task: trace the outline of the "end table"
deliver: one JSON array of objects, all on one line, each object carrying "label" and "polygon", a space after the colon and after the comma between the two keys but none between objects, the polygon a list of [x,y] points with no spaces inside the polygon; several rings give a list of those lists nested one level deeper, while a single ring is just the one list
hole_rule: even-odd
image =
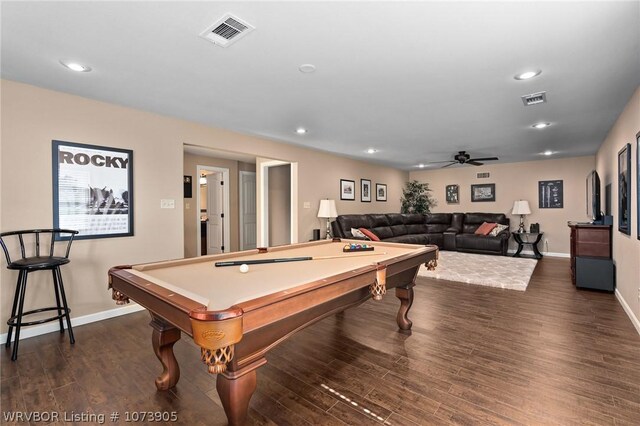
[{"label": "end table", "polygon": [[541,239],[544,233],[526,233],[512,232],[514,239],[518,244],[517,252],[512,257],[524,257],[520,255],[525,245],[531,245],[534,255],[535,259],[540,259],[544,256],[540,252],[537,246]]}]

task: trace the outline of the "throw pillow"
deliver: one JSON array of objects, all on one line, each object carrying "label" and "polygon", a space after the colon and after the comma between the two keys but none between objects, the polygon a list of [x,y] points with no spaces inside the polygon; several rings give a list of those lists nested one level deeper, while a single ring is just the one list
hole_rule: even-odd
[{"label": "throw pillow", "polygon": [[488,234],[491,236],[497,236],[498,234],[506,229],[508,229],[508,227],[507,225],[497,224],[496,225],[492,231]]},{"label": "throw pillow", "polygon": [[495,228],[497,224],[495,223],[490,223],[484,222],[483,224],[478,227],[474,234],[478,235],[482,235],[486,236],[487,235]]},{"label": "throw pillow", "polygon": [[351,233],[353,237],[358,238],[367,239],[367,236],[359,229],[355,228],[351,228]]},{"label": "throw pillow", "polygon": [[360,231],[367,237],[372,241],[380,241],[379,237],[376,235],[371,231],[365,228],[359,228]]}]

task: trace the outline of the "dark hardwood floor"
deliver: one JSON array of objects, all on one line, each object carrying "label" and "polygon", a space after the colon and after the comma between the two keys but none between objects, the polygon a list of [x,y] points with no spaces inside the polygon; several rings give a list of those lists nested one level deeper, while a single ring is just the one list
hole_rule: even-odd
[{"label": "dark hardwood floor", "polygon": [[[268,364],[258,370],[258,388],[251,401],[250,424],[403,425],[477,424],[640,425],[640,337],[613,294],[576,290],[570,283],[568,259],[546,258],[539,262],[526,293],[418,278],[415,301],[409,317],[414,321],[411,334],[399,333],[394,319],[399,303],[391,291],[381,303],[370,301],[359,307],[328,318],[299,333],[267,355]],[[174,348],[181,367],[181,380],[173,391],[157,392],[153,380],[161,368],[152,351],[148,313],[142,312],[75,328],[76,345],[72,347],[56,333],[22,341],[18,362],[10,362],[10,351],[1,350],[1,403],[3,414],[10,411],[106,414],[120,412],[120,423],[124,423],[125,411],[177,411],[178,424],[226,424],[226,420],[215,391],[215,382],[199,359],[199,351],[189,337],[183,337]]]}]

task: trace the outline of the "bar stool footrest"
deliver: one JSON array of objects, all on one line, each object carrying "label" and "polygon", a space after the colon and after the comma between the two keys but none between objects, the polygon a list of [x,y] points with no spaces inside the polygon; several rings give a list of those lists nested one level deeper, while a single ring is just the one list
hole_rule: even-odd
[{"label": "bar stool footrest", "polygon": [[[70,313],[70,309],[61,307],[48,307],[32,310],[27,312],[23,312],[22,316],[25,316],[47,311],[62,311],[62,313],[58,315],[39,320],[32,321],[28,322],[19,322],[20,327],[35,325],[49,322],[61,319],[68,315]],[[7,325],[14,327],[18,327],[18,322],[16,321],[18,316],[17,315],[12,317],[7,321]]]}]

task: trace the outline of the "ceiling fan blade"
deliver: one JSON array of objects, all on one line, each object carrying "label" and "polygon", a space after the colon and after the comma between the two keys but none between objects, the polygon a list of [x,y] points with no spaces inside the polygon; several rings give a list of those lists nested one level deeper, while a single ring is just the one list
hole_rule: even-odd
[{"label": "ceiling fan blade", "polygon": [[452,162],[449,164],[442,167],[443,168],[449,167],[453,165],[458,164],[458,162],[457,161],[453,161],[455,162]]},{"label": "ceiling fan blade", "polygon": [[499,160],[499,158],[497,157],[487,157],[485,158],[476,158],[470,159],[466,162],[477,161],[492,161]]},{"label": "ceiling fan blade", "polygon": [[484,163],[477,162],[472,160],[468,160],[466,163],[466,164],[470,164],[476,166],[482,166]]},{"label": "ceiling fan blade", "polygon": [[443,163],[450,162],[453,160],[445,160],[443,161],[431,161],[426,163],[426,164]]}]

